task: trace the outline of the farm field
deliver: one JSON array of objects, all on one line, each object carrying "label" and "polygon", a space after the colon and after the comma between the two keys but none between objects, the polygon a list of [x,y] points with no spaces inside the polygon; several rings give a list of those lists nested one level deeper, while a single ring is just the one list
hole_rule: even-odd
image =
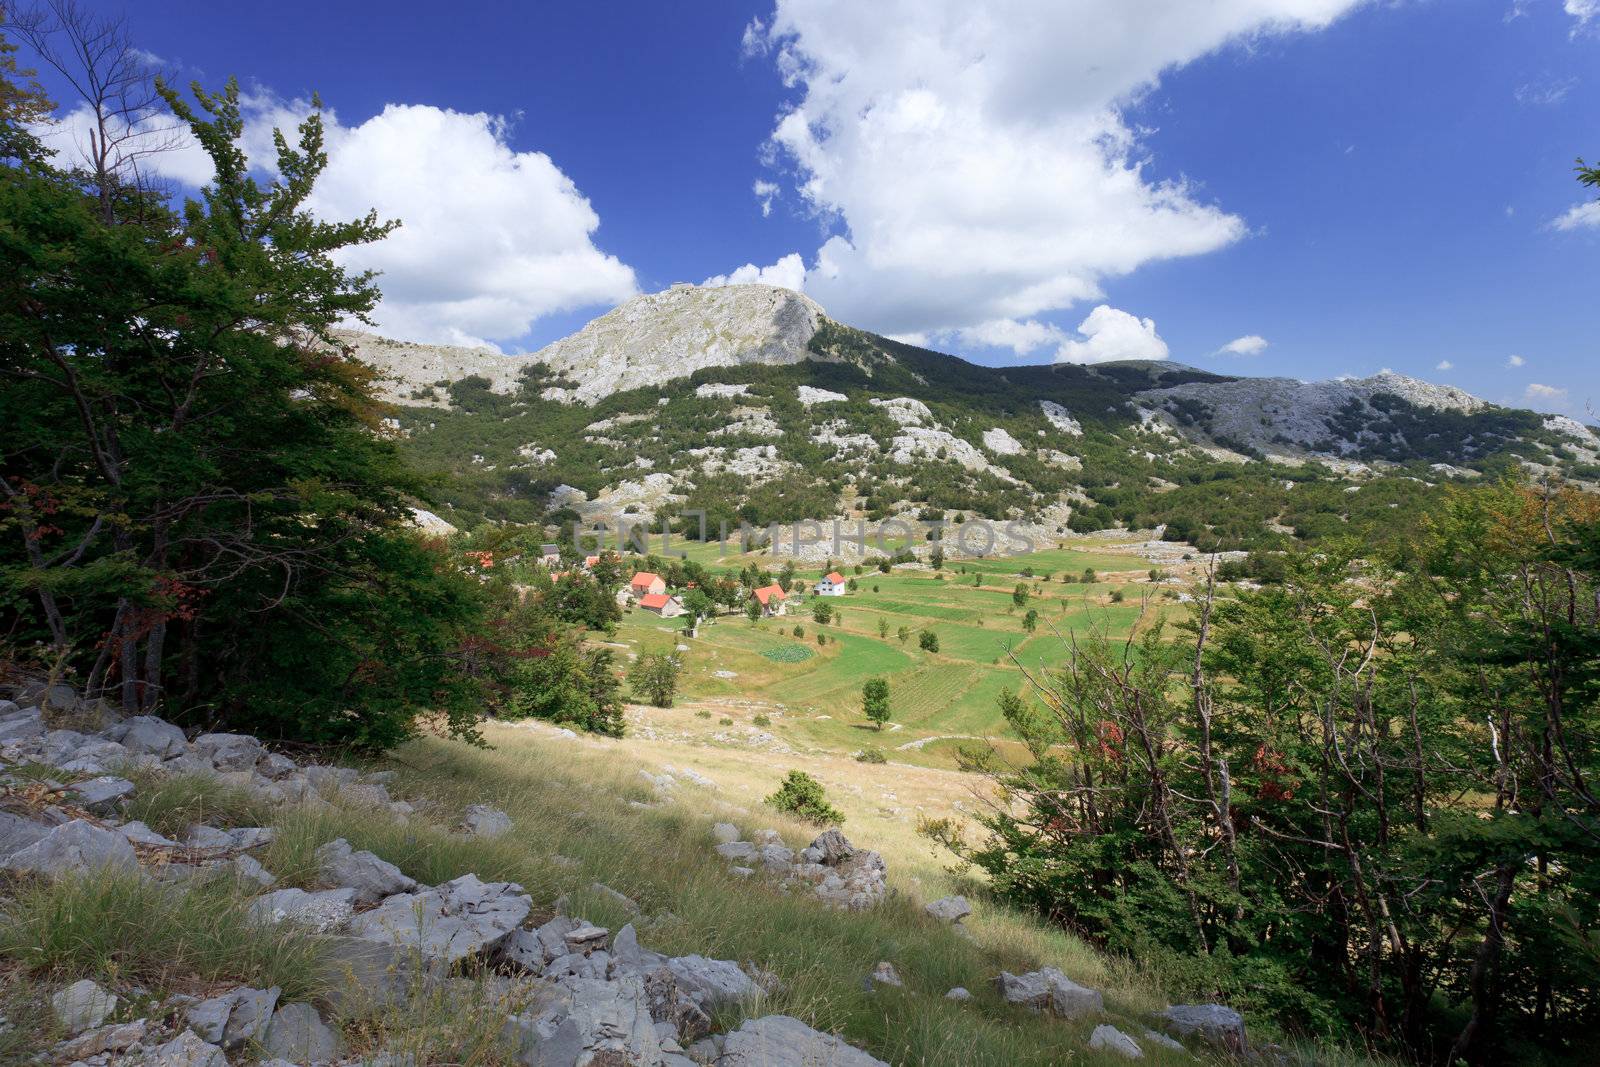
[{"label": "farm field", "polygon": [[[899,567],[890,572],[844,570],[857,584],[846,596],[825,600],[835,617],[823,626],[811,616],[816,599],[800,593],[823,573],[819,566],[799,570],[788,615],[753,623],[742,616],[724,616],[703,624],[697,637],[688,638],[681,623],[634,611],[627,613],[613,642],[622,660],[641,651],[676,651],[685,661],[679,701],[738,710],[737,721],[764,714],[775,736],[792,745],[850,753],[870,744],[892,753],[897,760],[934,767],[954,765],[959,745],[976,737],[1004,740],[1009,731],[997,708],[1001,692],[1026,687],[1024,673],[1060,661],[1064,639],[1095,633],[1121,639],[1140,626],[1185,610],[1173,586],[1149,580],[1150,564],[1133,552],[1052,548],[1025,556],[951,562],[939,573],[925,567]],[[890,683],[891,724],[882,731],[871,729],[859,711],[861,685],[876,676]],[[751,557],[770,567],[772,556],[703,557],[697,562],[738,570]],[[1077,580],[1088,567],[1109,580],[1085,584]],[[920,647],[923,631],[937,638],[937,652]],[[1012,597],[1019,582],[1028,594],[1020,607]],[[1024,620],[1029,611],[1037,613],[1031,633]]]}]

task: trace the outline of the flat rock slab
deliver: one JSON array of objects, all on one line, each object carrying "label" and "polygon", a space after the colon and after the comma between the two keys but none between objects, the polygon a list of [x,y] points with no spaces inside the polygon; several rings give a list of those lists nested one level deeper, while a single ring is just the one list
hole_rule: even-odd
[{"label": "flat rock slab", "polygon": [[51,999],[51,1006],[56,1019],[70,1034],[75,1035],[100,1026],[115,1009],[118,998],[89,979],[83,979],[55,993]]},{"label": "flat rock slab", "polygon": [[338,929],[348,921],[354,912],[355,890],[348,888],[309,892],[296,888],[287,888],[257,896],[250,904],[250,913],[259,921],[270,923],[289,921],[308,926],[319,932],[326,932]]},{"label": "flat rock slab", "polygon": [[375,909],[358,915],[350,924],[351,935],[417,950],[427,961],[449,964],[499,944],[524,921],[531,909],[531,899],[516,883],[484,883],[471,873],[431,889],[388,897]]},{"label": "flat rock slab", "polygon": [[1180,1037],[1195,1036],[1234,1052],[1243,1052],[1247,1046],[1244,1021],[1239,1012],[1218,1003],[1197,1005],[1178,1005],[1170,1007],[1160,1014],[1168,1030]]},{"label": "flat rock slab", "polygon": [[315,1008],[305,1003],[293,1003],[282,1006],[273,1014],[261,1040],[261,1045],[266,1054],[305,1067],[320,1067],[334,1062],[339,1056],[341,1044],[338,1034],[323,1021]]},{"label": "flat rock slab", "polygon": [[890,1067],[886,1063],[830,1034],[822,1033],[789,1016],[774,1015],[745,1021],[739,1029],[726,1035],[721,1056],[715,1061],[716,1067]]},{"label": "flat rock slab", "polygon": [[932,902],[923,907],[926,913],[937,920],[948,923],[960,922],[972,913],[972,907],[964,896],[952,895]]},{"label": "flat rock slab", "polygon": [[220,1048],[204,1041],[190,1030],[186,1030],[175,1038],[147,1052],[140,1067],[228,1067],[226,1056]]},{"label": "flat rock slab", "polygon": [[476,836],[493,838],[510,831],[513,825],[509,815],[491,806],[478,804],[469,806],[464,812],[463,823],[467,833]]}]

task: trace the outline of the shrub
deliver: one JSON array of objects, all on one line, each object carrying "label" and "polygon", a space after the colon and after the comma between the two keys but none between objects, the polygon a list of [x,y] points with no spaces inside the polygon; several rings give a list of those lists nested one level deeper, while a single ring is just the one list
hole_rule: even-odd
[{"label": "shrub", "polygon": [[656,706],[666,708],[672,706],[682,667],[681,661],[674,655],[666,652],[643,653],[629,669],[628,680],[635,693],[647,699]]},{"label": "shrub", "polygon": [[937,634],[933,631],[924,629],[918,635],[919,647],[926,652],[935,653],[939,652],[940,646]]},{"label": "shrub", "polygon": [[710,719],[711,715],[710,711],[702,709],[695,712],[695,716],[698,718]]},{"label": "shrub", "polygon": [[[507,718],[539,718],[610,736],[622,737],[625,724],[611,649],[586,646],[578,634],[570,632],[554,641],[544,655],[518,659],[510,669],[510,696],[502,713]],[[664,705],[670,707],[670,693]]]},{"label": "shrub", "polygon": [[792,635],[796,638],[804,639],[805,631],[803,625],[797,624],[792,628]]},{"label": "shrub", "polygon": [[863,749],[856,754],[855,758],[857,762],[868,764],[883,764],[888,761],[885,755],[880,749],[868,747]]},{"label": "shrub", "polygon": [[757,727],[767,727],[771,725],[771,718],[764,714],[756,714],[752,719],[752,724]]},{"label": "shrub", "polygon": [[719,720],[719,724],[725,726],[733,725],[734,721],[731,717],[723,717]]},{"label": "shrub", "polygon": [[796,770],[790,772],[776,793],[766,798],[765,803],[780,811],[793,814],[817,825],[841,824],[845,816],[828,802],[821,784],[805,772]]}]

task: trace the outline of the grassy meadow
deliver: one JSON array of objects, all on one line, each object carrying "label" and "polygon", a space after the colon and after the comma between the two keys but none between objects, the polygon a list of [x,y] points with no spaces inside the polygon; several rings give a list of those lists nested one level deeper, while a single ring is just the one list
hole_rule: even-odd
[{"label": "grassy meadow", "polygon": [[[1158,616],[1173,616],[1182,606],[1167,594],[1173,588],[1149,582],[1150,563],[1131,551],[1098,545],[1084,549],[1055,548],[1019,556],[949,562],[941,572],[901,566],[888,574],[843,568],[858,589],[827,601],[837,617],[822,627],[810,615],[814,597],[791,603],[788,615],[754,623],[741,616],[723,616],[702,625],[697,638],[686,638],[681,622],[630,611],[613,642],[623,654],[678,648],[686,666],[679,693],[687,701],[737,700],[766,706],[780,733],[792,734],[813,746],[849,750],[868,743],[903,749],[909,760],[952,766],[955,748],[938,740],[950,737],[1004,737],[1007,729],[996,708],[1000,692],[1025,687],[1024,673],[1060,660],[1063,640],[1093,631],[1120,639]],[[866,729],[860,713],[860,686],[874,676],[890,681],[892,724],[883,734]],[[716,545],[694,544],[689,556],[710,567],[735,571],[753,557],[772,567],[773,557],[718,556]],[[797,572],[797,588],[808,588],[824,571],[818,566]],[[938,637],[938,652],[920,649],[918,635],[926,629]],[[1019,609],[1012,597],[1018,582],[1028,587],[1028,602]],[[1023,623],[1029,609],[1039,614],[1031,634]],[[1096,571],[1095,583],[1080,581],[1086,568]]]}]

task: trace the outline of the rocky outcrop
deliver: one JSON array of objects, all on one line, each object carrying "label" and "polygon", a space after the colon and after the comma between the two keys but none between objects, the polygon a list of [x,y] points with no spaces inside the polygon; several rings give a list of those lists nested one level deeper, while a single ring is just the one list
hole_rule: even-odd
[{"label": "rocky outcrop", "polygon": [[734,873],[754,874],[758,871],[777,882],[785,890],[808,888],[814,896],[828,906],[848,910],[863,910],[877,904],[887,893],[886,866],[879,854],[869,850],[858,850],[836,829],[827,830],[798,854],[784,845],[780,836],[771,829],[757,832],[755,842],[724,838],[739,831],[730,824],[718,823],[713,831],[719,841],[714,850],[730,863]]}]

